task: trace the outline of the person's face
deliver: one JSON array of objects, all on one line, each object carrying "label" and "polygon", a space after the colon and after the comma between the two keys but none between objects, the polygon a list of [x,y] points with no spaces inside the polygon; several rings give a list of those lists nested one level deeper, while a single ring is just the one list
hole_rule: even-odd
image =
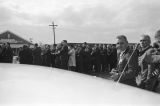
[{"label": "person's face", "polygon": [[64,44],[63,40],[61,43],[62,47]]},{"label": "person's face", "polygon": [[145,37],[140,37],[140,45],[142,48],[146,48],[146,47],[150,46],[150,41]]},{"label": "person's face", "polygon": [[49,44],[47,47],[48,51],[50,48]]},{"label": "person's face", "polygon": [[6,47],[8,48],[9,46],[10,45],[6,43]]},{"label": "person's face", "polygon": [[45,45],[45,49],[47,49],[47,46],[49,45]]},{"label": "person's face", "polygon": [[103,49],[106,49],[106,47],[107,46],[103,45]]},{"label": "person's face", "polygon": [[86,44],[82,44],[82,47],[86,47]]},{"label": "person's face", "polygon": [[36,44],[35,46],[34,44],[34,48],[37,48]]},{"label": "person's face", "polygon": [[117,50],[124,51],[128,46],[128,42],[127,44],[126,40],[122,39],[117,39],[116,43],[117,41],[116,46]]},{"label": "person's face", "polygon": [[54,44],[52,49],[55,50],[56,48],[56,46]]}]

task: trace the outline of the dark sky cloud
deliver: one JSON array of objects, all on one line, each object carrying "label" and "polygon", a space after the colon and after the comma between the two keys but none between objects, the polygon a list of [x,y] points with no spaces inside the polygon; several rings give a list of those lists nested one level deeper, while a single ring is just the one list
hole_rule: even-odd
[{"label": "dark sky cloud", "polygon": [[[60,25],[56,28],[57,41],[59,42],[63,39],[67,39],[72,42],[82,42],[85,40],[89,42],[113,42],[116,36],[120,34],[126,35],[131,42],[136,42],[140,35],[145,33],[150,34],[153,38],[155,31],[160,28],[159,24],[160,22],[160,18],[159,20],[160,14],[159,12],[160,8],[160,0],[120,0],[116,1],[108,0],[103,0],[101,1],[95,0],[92,2],[88,0],[86,3],[80,1],[76,1],[72,2],[72,0],[68,2],[64,0],[57,2],[53,0],[49,3],[43,2],[39,2],[42,0],[38,0],[38,5],[34,2],[28,2],[25,0],[24,3],[28,3],[29,7],[21,2],[21,6],[17,1],[19,0],[14,0],[11,6],[7,5],[0,5],[0,31],[5,29],[9,29],[14,31],[20,34],[25,37],[33,37],[37,41],[52,42],[53,35],[52,30],[48,25],[54,20],[56,24]],[[55,8],[49,4],[56,3]],[[42,3],[46,3],[43,7]],[[10,1],[12,0],[7,0]]]}]

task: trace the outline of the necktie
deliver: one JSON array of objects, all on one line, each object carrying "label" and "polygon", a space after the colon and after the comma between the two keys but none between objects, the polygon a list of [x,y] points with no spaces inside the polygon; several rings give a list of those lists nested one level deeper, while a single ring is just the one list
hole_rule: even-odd
[{"label": "necktie", "polygon": [[121,52],[120,54],[119,63],[118,61],[119,65],[121,63],[123,58],[123,53],[125,52]]}]

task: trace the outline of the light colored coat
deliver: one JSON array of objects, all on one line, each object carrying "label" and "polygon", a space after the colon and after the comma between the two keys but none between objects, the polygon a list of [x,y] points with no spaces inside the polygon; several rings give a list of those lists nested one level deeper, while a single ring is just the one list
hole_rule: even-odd
[{"label": "light colored coat", "polygon": [[69,55],[68,66],[76,66],[76,54],[74,49],[70,49],[72,50],[69,50],[68,55]]}]

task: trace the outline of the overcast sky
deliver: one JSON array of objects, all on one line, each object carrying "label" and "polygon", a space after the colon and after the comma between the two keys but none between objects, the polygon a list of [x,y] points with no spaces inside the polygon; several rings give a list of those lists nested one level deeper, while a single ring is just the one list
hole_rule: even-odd
[{"label": "overcast sky", "polygon": [[58,26],[56,29],[56,43],[60,42],[60,41],[65,39],[69,42],[84,42],[109,43],[114,43],[116,35],[125,34],[128,38],[129,42],[138,42],[140,35],[145,34],[149,34],[153,38],[155,33],[160,27],[160,0],[0,0],[0,32],[5,32],[3,31],[9,30],[18,35],[26,39],[33,38],[33,42],[53,43],[53,33],[52,28],[48,26],[54,21]]}]

